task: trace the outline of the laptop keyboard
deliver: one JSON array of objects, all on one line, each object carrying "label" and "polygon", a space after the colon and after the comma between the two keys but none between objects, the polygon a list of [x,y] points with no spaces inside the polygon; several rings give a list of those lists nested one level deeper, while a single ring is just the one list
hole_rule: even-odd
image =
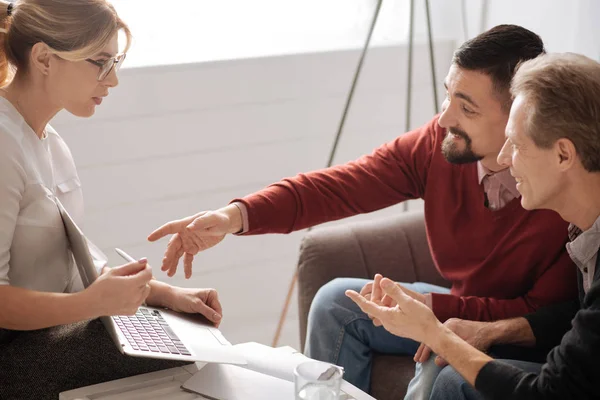
[{"label": "laptop keyboard", "polygon": [[136,350],[159,353],[191,356],[190,352],[180,340],[164,319],[159,311],[140,308],[135,315],[129,316],[113,316],[112,318],[127,339],[132,348]]}]

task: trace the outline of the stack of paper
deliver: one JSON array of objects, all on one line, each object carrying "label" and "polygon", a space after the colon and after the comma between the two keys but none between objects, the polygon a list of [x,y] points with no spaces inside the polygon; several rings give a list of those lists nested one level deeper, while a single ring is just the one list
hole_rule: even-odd
[{"label": "stack of paper", "polygon": [[[294,370],[296,366],[311,359],[289,347],[274,348],[251,342],[234,346],[249,363],[244,366],[238,366],[219,364],[209,364],[202,368],[183,384],[184,389],[200,394],[206,397],[218,400],[251,400],[280,399],[294,399]],[[375,399],[344,380],[341,386],[342,393],[339,400],[373,400]]]}]

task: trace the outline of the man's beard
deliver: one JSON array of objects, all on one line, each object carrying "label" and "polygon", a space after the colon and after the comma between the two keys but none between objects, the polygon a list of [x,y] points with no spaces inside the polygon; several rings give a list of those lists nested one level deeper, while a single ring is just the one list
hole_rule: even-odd
[{"label": "man's beard", "polygon": [[[476,155],[472,149],[472,141],[468,134],[462,130],[457,128],[448,129],[447,134],[442,143],[442,153],[447,161],[453,164],[464,164],[477,162],[483,158],[482,156]],[[461,138],[465,141],[465,149],[462,151],[458,149],[457,144],[450,136],[451,133]]]}]

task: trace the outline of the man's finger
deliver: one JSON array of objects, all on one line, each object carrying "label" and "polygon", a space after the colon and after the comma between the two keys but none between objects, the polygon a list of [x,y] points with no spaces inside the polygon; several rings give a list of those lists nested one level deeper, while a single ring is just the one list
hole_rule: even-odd
[{"label": "man's finger", "polygon": [[436,356],[435,360],[435,364],[440,367],[446,367],[444,366],[448,365],[447,361],[439,356]]},{"label": "man's finger", "polygon": [[394,305],[394,301],[391,297],[386,294],[387,295],[384,295],[381,301],[381,305],[386,307],[390,307]]},{"label": "man's finger", "polygon": [[376,304],[372,302],[367,300],[362,296],[358,293],[352,290],[348,290],[344,293],[355,302],[363,312],[375,318],[381,319],[382,311]]},{"label": "man's finger", "polygon": [[380,285],[382,277],[382,275],[380,274],[376,274],[374,278],[372,295],[371,296],[371,301],[375,302],[376,304],[380,304],[381,299],[382,295],[382,290]]},{"label": "man's finger", "polygon": [[168,245],[163,260],[163,265],[162,270],[167,272],[167,275],[170,276],[172,270],[176,270],[179,259],[181,255],[178,258],[178,253],[183,254],[183,250],[181,246],[180,242],[173,242]]},{"label": "man's finger", "polygon": [[399,285],[387,278],[383,278],[381,281],[381,286],[386,295],[387,295],[399,305],[406,304],[406,302],[412,299],[412,298],[403,292]]},{"label": "man's finger", "polygon": [[170,240],[167,246],[162,262],[161,271],[168,271],[172,266],[173,261],[177,252],[181,246],[181,240],[179,235],[174,235]]},{"label": "man's finger", "polygon": [[184,228],[182,220],[176,220],[167,223],[158,228],[149,235],[147,239],[151,242],[153,242],[165,236],[170,234],[174,234],[178,232]]},{"label": "man's finger", "polygon": [[361,289],[360,294],[360,295],[364,296],[372,294],[373,282],[369,282]]},{"label": "man's finger", "polygon": [[423,351],[424,345],[425,344],[421,343],[418,348],[413,358],[414,361],[416,362],[420,362],[421,354]]},{"label": "man's finger", "polygon": [[422,363],[426,361],[430,358],[431,354],[431,349],[427,346],[423,344],[422,343],[415,357],[415,361],[418,362]]},{"label": "man's finger", "polygon": [[184,252],[179,234],[176,234],[169,243],[163,259],[163,270],[167,271],[167,276],[173,276],[176,271],[178,266],[179,260],[182,256]]},{"label": "man's finger", "polygon": [[194,257],[195,256],[189,253],[185,253],[184,256],[184,266],[185,278],[188,279],[192,276],[192,265]]},{"label": "man's finger", "polygon": [[168,276],[170,277],[174,276],[177,270],[178,264],[181,257],[183,256],[184,252],[182,248],[179,248],[176,253],[173,259],[172,260],[170,267],[167,273]]}]

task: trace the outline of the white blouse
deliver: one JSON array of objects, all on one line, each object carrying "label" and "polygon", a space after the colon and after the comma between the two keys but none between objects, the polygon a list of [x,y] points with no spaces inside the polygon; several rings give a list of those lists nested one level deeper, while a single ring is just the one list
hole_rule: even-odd
[{"label": "white blouse", "polygon": [[[69,246],[65,230],[54,197],[58,198],[76,222],[81,227],[84,212],[81,185],[71,153],[67,145],[49,124],[46,128],[46,137],[40,139],[8,100],[0,96],[0,284],[20,287],[38,291],[55,292],[73,292],[81,289],[82,285]],[[97,267],[104,266],[106,258],[92,245],[92,250]]]}]

